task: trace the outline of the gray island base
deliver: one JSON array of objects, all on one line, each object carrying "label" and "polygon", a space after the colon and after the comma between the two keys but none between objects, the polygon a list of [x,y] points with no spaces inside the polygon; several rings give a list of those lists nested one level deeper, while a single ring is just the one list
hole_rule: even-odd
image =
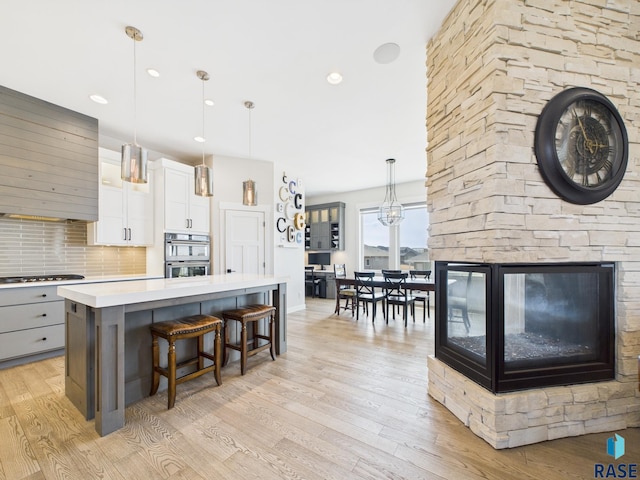
[{"label": "gray island base", "polygon": [[[229,274],[198,277],[147,280],[59,286],[57,294],[65,298],[65,394],[87,419],[95,418],[95,429],[102,436],[124,427],[126,406],[149,395],[152,373],[151,338],[149,327],[152,323],[175,319],[196,314],[206,314],[221,317],[222,311],[254,303],[270,304],[276,307],[276,352],[279,356],[287,350],[286,335],[286,280],[267,275]],[[178,361],[193,355],[191,342],[185,341],[177,349]],[[212,338],[208,338],[204,348],[212,348]],[[166,345],[162,345],[161,355],[166,359]],[[166,388],[166,381],[159,387]],[[231,340],[236,339],[232,331]]]}]

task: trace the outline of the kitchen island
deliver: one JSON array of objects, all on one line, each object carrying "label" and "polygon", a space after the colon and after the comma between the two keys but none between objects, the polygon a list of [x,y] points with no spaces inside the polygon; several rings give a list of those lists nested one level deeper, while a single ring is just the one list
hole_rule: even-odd
[{"label": "kitchen island", "polygon": [[[241,274],[226,274],[200,277],[174,278],[59,286],[57,294],[65,298],[65,394],[87,419],[95,418],[95,429],[102,436],[124,427],[125,406],[149,395],[151,380],[151,337],[148,326],[153,323],[198,314],[207,314],[221,317],[222,311],[253,303],[271,304],[276,307],[276,351],[278,355],[286,351],[286,280],[269,275]],[[188,356],[189,352],[178,352],[178,356]]]}]

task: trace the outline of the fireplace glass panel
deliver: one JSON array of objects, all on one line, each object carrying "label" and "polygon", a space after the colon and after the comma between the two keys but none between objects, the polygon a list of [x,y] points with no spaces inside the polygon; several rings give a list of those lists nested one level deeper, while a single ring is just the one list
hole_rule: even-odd
[{"label": "fireplace glass panel", "polygon": [[487,365],[487,334],[486,281],[486,276],[483,272],[460,271],[453,270],[448,272],[447,304],[447,343],[451,348],[462,350],[465,355],[482,365]]},{"label": "fireplace glass panel", "polygon": [[435,261],[436,297],[435,354],[437,358],[493,392],[503,392],[557,385],[566,385],[607,380],[615,378],[615,263],[589,263],[483,264]]},{"label": "fireplace glass panel", "polygon": [[597,360],[600,354],[599,339],[600,326],[599,309],[600,298],[598,274],[593,272],[554,272],[552,273],[520,273],[504,275],[504,368],[506,372],[531,367],[558,366]]}]

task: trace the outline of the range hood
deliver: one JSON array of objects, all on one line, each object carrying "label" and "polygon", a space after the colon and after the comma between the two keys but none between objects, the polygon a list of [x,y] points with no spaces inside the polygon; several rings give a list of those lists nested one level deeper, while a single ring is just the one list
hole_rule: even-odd
[{"label": "range hood", "polygon": [[0,86],[0,216],[5,218],[18,218],[43,221],[62,221],[67,220],[94,221],[98,220],[98,123],[96,119]]}]

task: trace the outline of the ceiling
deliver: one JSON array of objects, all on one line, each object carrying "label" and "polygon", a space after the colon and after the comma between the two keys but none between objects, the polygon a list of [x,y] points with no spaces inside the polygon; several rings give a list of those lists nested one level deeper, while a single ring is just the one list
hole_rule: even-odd
[{"label": "ceiling", "polygon": [[[139,145],[192,164],[208,155],[219,155],[275,162],[279,170],[304,178],[307,195],[328,194],[386,184],[386,158],[396,158],[396,183],[425,178],[426,45],[453,6],[453,0],[111,0],[4,0],[0,24],[0,57],[2,61],[1,85],[99,119],[100,145],[132,141],[135,129]],[[390,63],[377,63],[372,56],[377,47],[390,42],[400,46],[399,58]],[[134,121],[134,42],[124,32],[128,24],[140,28],[145,40],[136,43],[137,113]],[[204,145],[193,141],[203,131],[203,83],[196,75],[197,70],[207,70],[211,79],[204,83],[204,96],[216,102],[204,110]],[[343,82],[335,87],[325,80],[332,70],[343,74]],[[101,106],[88,99],[90,94],[100,94],[110,102]],[[158,79],[146,74],[147,67],[160,71]],[[256,104],[251,112],[244,107],[246,99]]]}]

